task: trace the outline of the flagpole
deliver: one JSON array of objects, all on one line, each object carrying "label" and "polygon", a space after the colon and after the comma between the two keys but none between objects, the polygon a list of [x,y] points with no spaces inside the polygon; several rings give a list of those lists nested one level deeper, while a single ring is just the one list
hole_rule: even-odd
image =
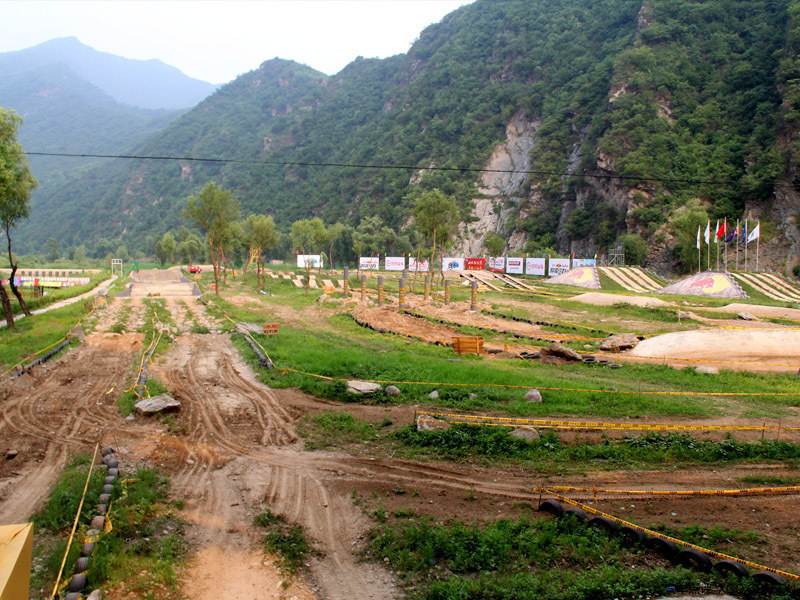
[{"label": "flagpole", "polygon": [[[744,270],[747,271],[747,255],[748,243],[745,235],[745,259]],[[747,228],[747,218],[745,221],[745,232]]]},{"label": "flagpole", "polygon": [[756,266],[756,272],[758,272],[758,265],[759,251],[760,231],[760,222],[759,220],[757,227],[759,227],[759,234],[757,238],[756,237],[757,245]]},{"label": "flagpole", "polygon": [[725,243],[724,262],[725,270],[727,273],[727,251],[728,245],[726,240],[727,228],[727,219],[725,218],[723,229],[724,230],[723,235],[723,240]]},{"label": "flagpole", "polygon": [[736,230],[737,234],[735,242],[736,250],[736,269],[738,272],[739,268],[738,264],[739,256],[739,252],[738,248],[740,244],[739,233],[738,231],[739,227],[739,221],[737,218],[737,228]]}]

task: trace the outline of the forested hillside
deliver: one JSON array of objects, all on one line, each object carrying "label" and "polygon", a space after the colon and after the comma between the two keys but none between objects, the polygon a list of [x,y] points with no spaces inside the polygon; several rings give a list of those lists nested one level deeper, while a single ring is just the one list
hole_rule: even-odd
[{"label": "forested hillside", "polygon": [[[800,247],[795,219],[800,203],[790,185],[793,175],[798,83],[796,0],[583,0],[567,3],[555,0],[478,0],[424,30],[408,53],[387,59],[359,59],[331,78],[290,61],[272,60],[229,84],[131,152],[138,155],[230,159],[226,162],[136,160],[111,162],[53,192],[37,193],[34,214],[21,231],[28,249],[55,232],[69,245],[103,238],[102,249],[121,240],[131,249],[151,252],[154,237],[181,224],[180,210],[188,197],[212,179],[235,192],[245,211],[271,214],[283,231],[295,220],[312,216],[357,225],[363,217],[378,217],[396,230],[407,226],[415,193],[436,187],[456,198],[463,214],[462,236],[500,235],[509,251],[601,253],[624,236],[646,240],[651,264],[663,269],[688,267],[698,224],[709,219],[766,218],[777,266],[788,266]],[[515,185],[492,186],[492,174],[474,170],[495,164],[513,122],[526,124],[517,134],[529,140],[528,175]],[[491,215],[478,220],[473,207],[490,199]],[[340,165],[390,165],[410,168],[368,168]]]}]

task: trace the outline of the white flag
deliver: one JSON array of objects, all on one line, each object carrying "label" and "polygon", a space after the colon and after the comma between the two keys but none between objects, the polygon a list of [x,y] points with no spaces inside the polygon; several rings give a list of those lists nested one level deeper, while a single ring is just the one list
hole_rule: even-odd
[{"label": "white flag", "polygon": [[720,230],[719,225],[719,221],[718,219],[715,230],[714,243],[718,244],[719,242],[718,233]]},{"label": "white flag", "polygon": [[760,237],[760,222],[758,222],[756,226],[747,237],[746,243],[748,243]]},{"label": "white flag", "polygon": [[701,248],[701,227],[702,226],[698,225],[697,237],[696,246],[699,251]]},{"label": "white flag", "polygon": [[705,230],[704,235],[704,239],[707,246],[710,242],[710,221],[709,221]]}]

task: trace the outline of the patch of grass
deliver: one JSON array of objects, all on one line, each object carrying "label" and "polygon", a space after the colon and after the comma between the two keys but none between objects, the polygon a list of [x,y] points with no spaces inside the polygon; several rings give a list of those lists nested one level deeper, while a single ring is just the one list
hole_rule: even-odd
[{"label": "patch of grass", "polygon": [[283,567],[291,574],[297,573],[308,559],[314,552],[304,534],[301,526],[293,523],[289,523],[283,515],[272,513],[268,507],[264,512],[256,515],[254,521],[256,525],[266,530],[264,541],[266,551],[279,556]]},{"label": "patch of grass", "polygon": [[746,484],[773,486],[792,486],[800,484],[800,477],[794,476],[766,476],[752,475],[739,478],[736,480]]},{"label": "patch of grass", "polygon": [[309,422],[308,418],[300,429],[300,434],[306,436],[305,449],[311,451],[367,441],[374,438],[381,426],[359,420],[345,412],[327,411],[314,416]]},{"label": "patch of grass", "polygon": [[[71,528],[79,505],[92,457],[87,453],[82,453],[72,457],[68,462],[60,477],[52,489],[44,506],[32,517],[35,527],[52,531],[58,531]],[[85,502],[82,508],[80,522],[86,521],[93,515],[93,507],[102,487],[104,474],[101,468],[96,468],[92,472]]]},{"label": "patch of grass", "polygon": [[[125,416],[132,414],[135,408],[135,403],[141,400],[132,389],[121,394],[117,400],[117,405],[122,415]],[[168,393],[168,389],[157,379],[149,376],[145,384],[151,398],[161,394]],[[138,361],[136,365],[138,368]]]},{"label": "patch of grass", "polygon": [[199,324],[200,323],[196,323],[191,327],[191,332],[195,334],[209,334],[210,330],[207,326]]}]

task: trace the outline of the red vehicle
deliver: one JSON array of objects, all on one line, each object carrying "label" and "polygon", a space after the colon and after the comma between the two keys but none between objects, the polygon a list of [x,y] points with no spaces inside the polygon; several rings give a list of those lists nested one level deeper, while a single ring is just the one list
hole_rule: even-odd
[{"label": "red vehicle", "polygon": [[202,273],[202,268],[199,266],[190,266],[188,270],[189,270],[190,273]]}]

